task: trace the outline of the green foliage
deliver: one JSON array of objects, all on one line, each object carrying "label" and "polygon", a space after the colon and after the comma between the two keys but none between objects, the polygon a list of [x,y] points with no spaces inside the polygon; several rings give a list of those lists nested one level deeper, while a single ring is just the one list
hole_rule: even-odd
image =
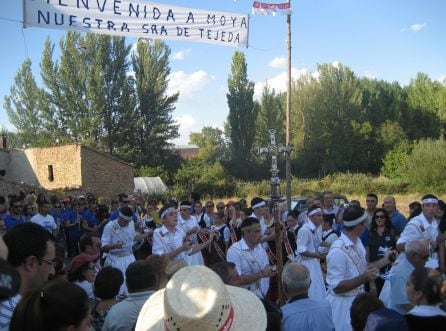
[{"label": "green foliage", "polygon": [[438,140],[427,139],[425,140],[421,140],[414,144],[414,146],[411,152],[407,157],[406,163],[404,164],[402,169],[403,177],[410,184],[412,188],[421,192],[446,192],[446,183],[444,179],[444,175],[446,172],[446,141],[442,139]]},{"label": "green foliage", "polygon": [[229,111],[227,126],[227,133],[230,138],[230,147],[232,154],[232,159],[238,161],[240,166],[243,167],[245,163],[244,161],[251,159],[251,151],[254,141],[256,130],[255,124],[259,110],[259,105],[253,101],[254,89],[254,82],[248,80],[247,73],[247,65],[244,54],[235,50],[233,57],[231,67],[231,72],[228,78],[228,87],[227,100]]},{"label": "green foliage", "polygon": [[42,106],[43,94],[36,84],[31,68],[31,61],[28,57],[23,63],[22,66],[15,76],[14,83],[10,90],[11,95],[4,98],[4,106],[7,112],[10,121],[20,133],[20,137],[24,144],[33,147],[44,146],[48,143],[49,137],[45,125],[45,121],[42,116]]},{"label": "green foliage", "polygon": [[213,163],[219,160],[224,159],[226,154],[228,154],[226,141],[225,140],[223,131],[218,128],[214,128],[209,126],[202,127],[201,133],[195,132],[190,133],[189,140],[191,144],[197,145],[200,149],[199,153],[199,157],[203,158],[207,163]]},{"label": "green foliage", "polygon": [[408,118],[410,122],[407,129],[407,134],[410,139],[428,138],[438,138],[440,134],[441,128],[440,122],[438,119],[442,117],[442,111],[444,111],[440,105],[439,99],[439,95],[445,88],[438,82],[434,82],[425,73],[418,73],[416,78],[412,80],[406,89],[407,93],[407,101],[409,114]]},{"label": "green foliage", "polygon": [[[379,194],[403,194],[408,192],[409,186],[407,183],[394,181],[384,177],[375,177],[359,173],[338,173],[326,176],[320,179],[314,179],[306,180],[295,178],[292,179],[292,196],[301,197],[319,194],[328,189],[338,194],[351,195],[365,195],[371,192]],[[270,182],[266,180],[257,182],[237,182],[236,196],[245,198],[259,195],[265,197],[270,196]],[[284,180],[281,183],[281,191],[284,195],[286,184]]]},{"label": "green foliage", "polygon": [[403,171],[406,166],[407,162],[407,157],[410,152],[412,148],[411,144],[407,142],[402,142],[386,153],[383,160],[383,165],[381,169],[381,174],[391,179],[398,180],[403,180],[404,176]]},{"label": "green foliage", "polygon": [[[47,38],[40,65],[43,88],[38,87],[31,72],[31,62],[27,59],[17,74],[15,83],[11,88],[11,96],[5,97],[5,104],[11,123],[15,125],[19,135],[26,145],[39,146],[77,142],[114,154],[127,161],[142,165],[155,166],[163,163],[169,171],[177,167],[177,160],[172,155],[169,140],[178,137],[178,127],[172,119],[172,113],[179,94],[166,95],[168,83],[170,49],[159,40],[151,43],[138,41],[137,52],[129,60],[131,47],[125,44],[125,38],[102,35],[68,32],[60,41],[60,58],[54,59],[54,44]],[[133,68],[134,76],[129,74]]]},{"label": "green foliage", "polygon": [[256,127],[255,140],[256,146],[268,146],[270,143],[270,137],[268,131],[270,129],[276,130],[276,141],[279,146],[285,146],[285,101],[283,95],[279,94],[277,96],[274,89],[271,90],[267,83],[264,87],[260,103],[260,108],[255,125]]},{"label": "green foliage", "polygon": [[169,181],[169,176],[167,172],[163,166],[150,167],[148,166],[142,166],[136,169],[135,170],[135,176],[138,177],[160,177],[163,182],[166,183]]},{"label": "green foliage", "polygon": [[191,159],[178,170],[175,176],[175,183],[173,191],[176,196],[182,196],[186,195],[192,191],[200,192],[203,196],[220,197],[232,196],[235,192],[236,186],[234,179],[226,172],[220,162],[216,162],[212,164],[207,163],[202,159],[198,157]]},{"label": "green foliage", "polygon": [[170,144],[168,141],[178,137],[178,126],[174,121],[172,117],[172,113],[175,109],[174,104],[178,101],[179,93],[168,95],[166,93],[168,86],[168,76],[170,72],[169,62],[170,48],[164,44],[161,40],[156,40],[148,42],[139,39],[137,46],[137,54],[132,55],[133,68],[135,73],[136,93],[136,115],[137,119],[136,126],[133,131],[135,147],[132,157],[136,164],[141,165],[154,165],[162,163],[168,157]]}]

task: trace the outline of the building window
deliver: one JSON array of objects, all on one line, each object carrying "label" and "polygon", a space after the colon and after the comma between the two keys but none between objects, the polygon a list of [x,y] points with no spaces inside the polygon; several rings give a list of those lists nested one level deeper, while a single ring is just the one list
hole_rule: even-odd
[{"label": "building window", "polygon": [[53,165],[48,165],[48,180],[51,182],[55,181],[54,180]]}]

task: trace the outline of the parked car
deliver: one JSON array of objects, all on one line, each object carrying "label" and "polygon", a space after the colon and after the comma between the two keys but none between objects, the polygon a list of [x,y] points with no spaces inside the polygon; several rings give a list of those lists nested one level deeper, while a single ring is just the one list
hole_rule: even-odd
[{"label": "parked car", "polygon": [[[303,211],[309,207],[306,204],[306,200],[310,197],[308,196],[305,197],[291,197],[291,209],[293,210],[297,210],[299,213]],[[346,196],[342,195],[334,195],[334,203],[339,206],[340,205],[345,205],[349,203],[349,202]],[[272,209],[272,202],[270,198],[269,198],[265,200],[270,209]],[[279,202],[286,202],[286,197],[281,197],[283,198],[280,198]]]}]

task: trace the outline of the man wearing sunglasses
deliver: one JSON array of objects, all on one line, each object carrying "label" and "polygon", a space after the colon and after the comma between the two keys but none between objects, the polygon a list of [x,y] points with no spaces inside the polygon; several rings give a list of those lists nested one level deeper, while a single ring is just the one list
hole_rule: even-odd
[{"label": "man wearing sunglasses", "polygon": [[46,230],[42,226],[29,222],[14,226],[3,237],[9,252],[7,261],[19,272],[21,280],[19,294],[0,303],[0,328],[7,328],[15,308],[23,295],[45,283],[51,275],[55,273],[55,250],[54,237]]},{"label": "man wearing sunglasses", "polygon": [[10,213],[6,215],[5,216],[3,220],[4,220],[5,226],[7,230],[8,230],[17,225],[20,224],[24,223],[25,220],[22,214],[22,202],[21,200],[17,198],[13,198],[10,202]]}]

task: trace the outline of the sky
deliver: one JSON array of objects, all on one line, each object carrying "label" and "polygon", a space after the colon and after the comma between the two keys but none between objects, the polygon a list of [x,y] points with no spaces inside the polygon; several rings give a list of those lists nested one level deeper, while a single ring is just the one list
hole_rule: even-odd
[{"label": "sky", "polygon": [[[340,63],[351,68],[359,76],[398,82],[403,86],[409,84],[418,72],[424,72],[432,79],[442,82],[446,77],[446,0],[292,0],[291,26],[292,30],[292,74],[294,79],[306,72],[317,73],[317,65],[324,63]],[[200,132],[203,126],[223,127],[229,111],[226,100],[227,84],[233,53],[236,49],[244,52],[248,67],[248,78],[256,83],[255,97],[259,99],[265,81],[278,92],[286,90],[287,25],[285,16],[278,14],[274,16],[251,15],[252,1],[244,0],[157,0],[158,3],[191,8],[250,14],[249,27],[249,48],[243,48],[179,41],[165,41],[171,49],[169,93],[180,91],[180,97],[172,117],[180,124],[180,138],[175,140],[175,144],[188,144],[189,132]],[[39,64],[45,40],[48,36],[57,46],[60,39],[65,35],[64,31],[39,28],[22,28],[22,0],[0,0],[0,33],[2,45],[0,53],[0,125],[12,131],[16,130],[8,119],[4,105],[4,97],[9,94],[16,74],[27,56],[31,59],[36,80],[40,86]],[[127,38],[128,44],[134,44],[137,38]],[[269,3],[286,2],[280,1],[263,1]]]}]

